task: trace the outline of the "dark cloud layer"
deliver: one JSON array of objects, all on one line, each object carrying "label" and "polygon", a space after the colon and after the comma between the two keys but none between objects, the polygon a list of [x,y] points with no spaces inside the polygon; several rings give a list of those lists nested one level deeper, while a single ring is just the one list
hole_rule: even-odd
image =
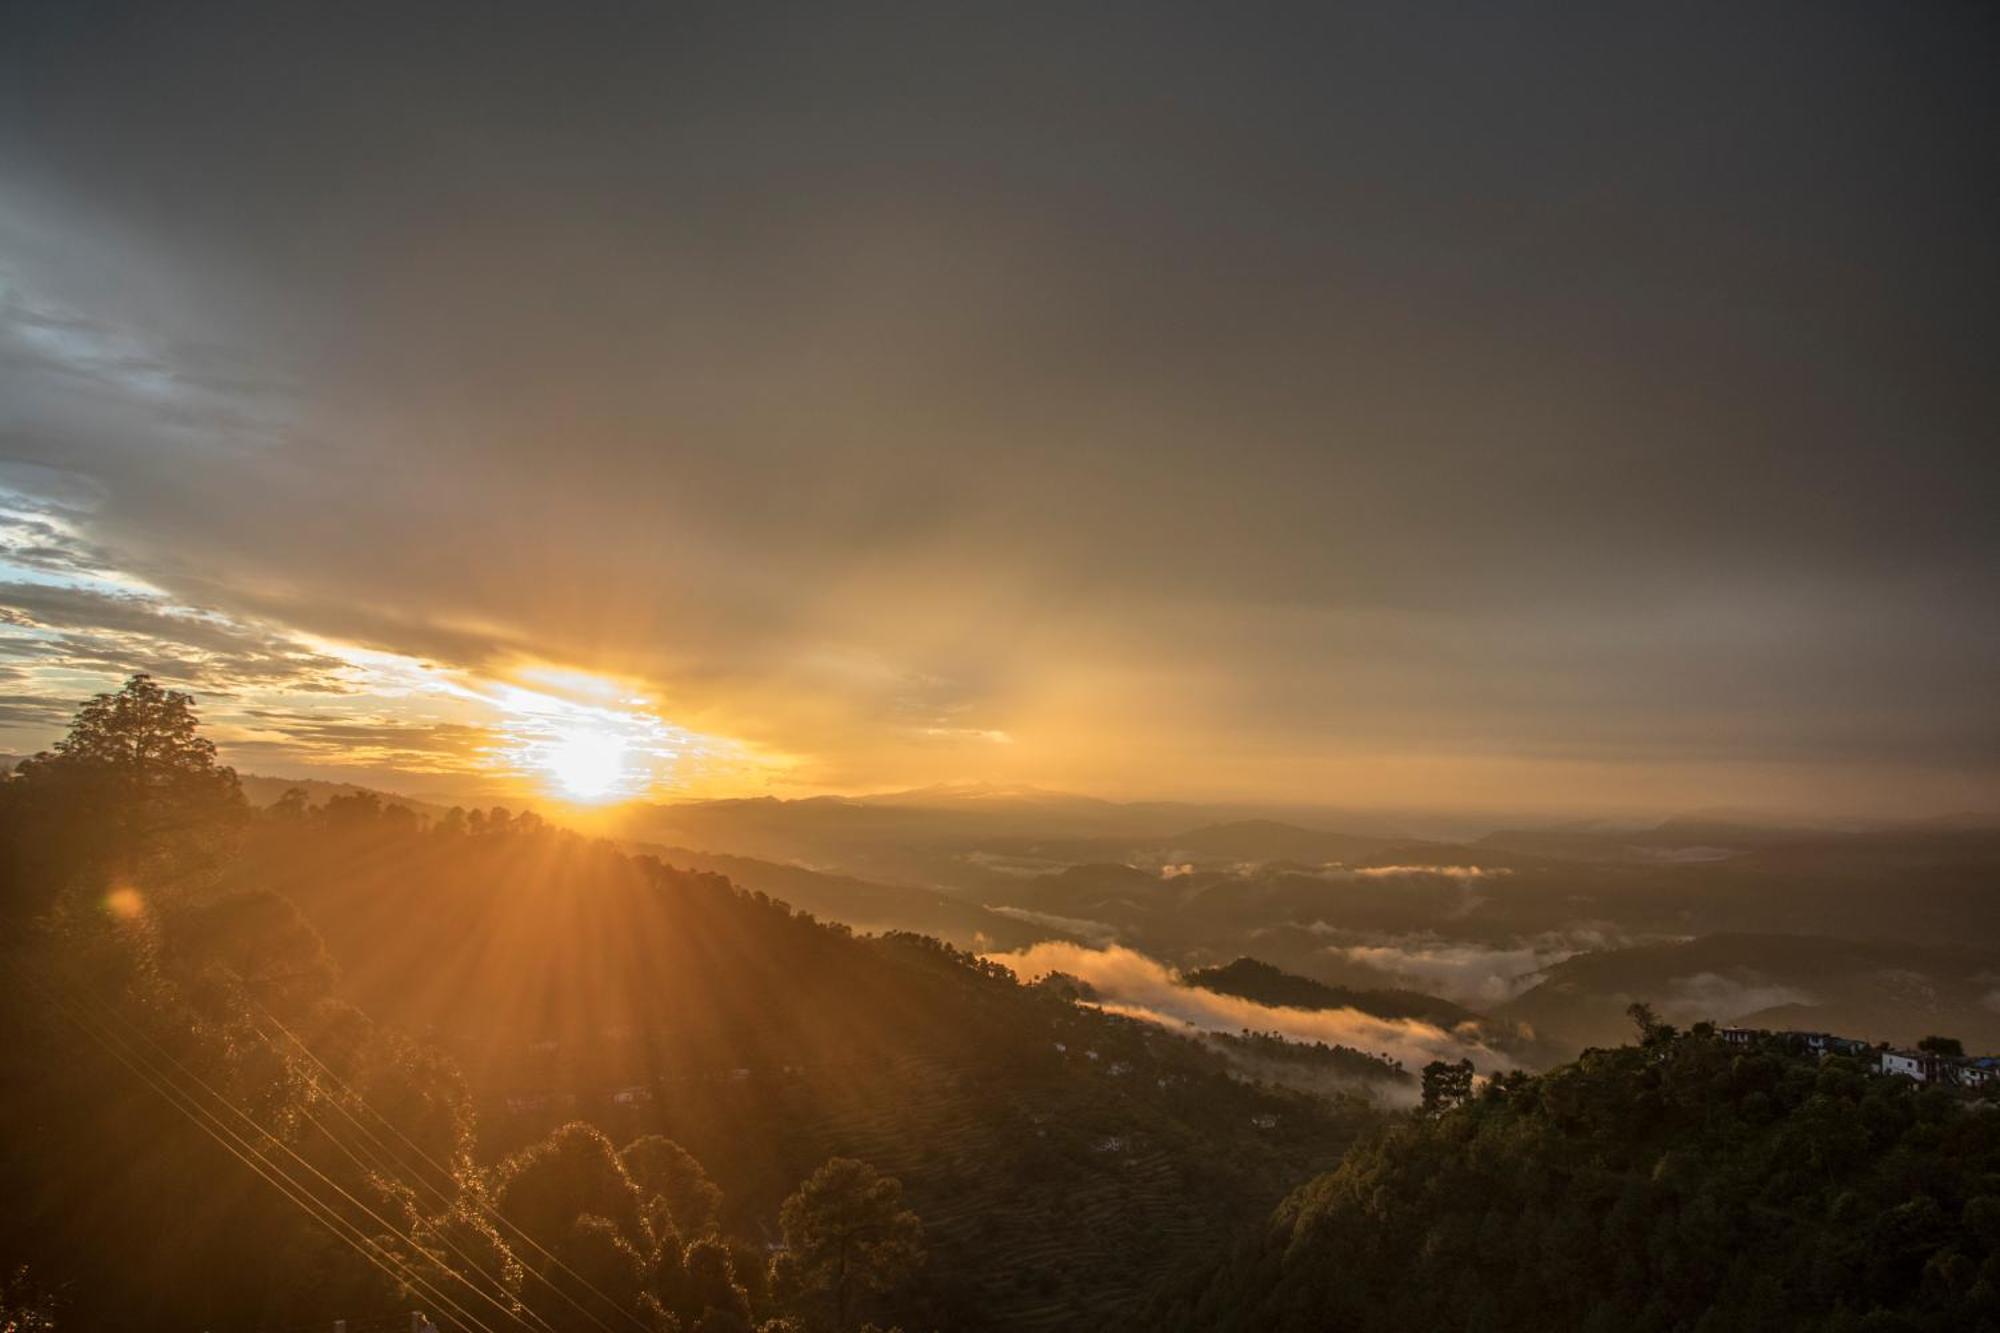
[{"label": "dark cloud layer", "polygon": [[854,786],[991,774],[1139,792],[1488,800],[1675,800],[1695,794],[1956,803],[1991,794],[2000,756],[1992,452],[2000,221],[1999,25],[1980,6],[1404,7],[905,7],[129,6],[14,4],[0,72],[1,452],[89,493],[78,522],[125,567],[201,606],[469,668],[534,657],[649,681],[678,720],[804,756],[799,781]]}]

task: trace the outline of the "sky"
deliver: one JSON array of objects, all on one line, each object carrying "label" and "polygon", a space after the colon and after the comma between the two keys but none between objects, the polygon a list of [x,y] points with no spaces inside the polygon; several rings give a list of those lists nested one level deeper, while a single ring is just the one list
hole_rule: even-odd
[{"label": "sky", "polygon": [[590,796],[814,795],[976,779],[1117,796],[1588,813],[1731,805],[1910,815],[2000,807],[2000,541],[1992,460],[2000,418],[2000,16],[1982,4],[1118,6],[0,4],[0,750],[25,754],[55,739],[78,700],[138,669],[196,693],[225,757],[247,771],[366,780],[398,790],[535,782],[581,767]]}]

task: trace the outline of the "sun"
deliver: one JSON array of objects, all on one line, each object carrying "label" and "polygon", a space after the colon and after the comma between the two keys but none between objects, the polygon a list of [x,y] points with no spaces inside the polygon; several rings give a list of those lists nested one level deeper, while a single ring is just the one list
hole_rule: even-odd
[{"label": "sun", "polygon": [[630,775],[630,753],[624,739],[606,730],[581,727],[565,731],[556,736],[539,755],[540,766],[567,797],[580,802],[602,802],[621,795]]}]

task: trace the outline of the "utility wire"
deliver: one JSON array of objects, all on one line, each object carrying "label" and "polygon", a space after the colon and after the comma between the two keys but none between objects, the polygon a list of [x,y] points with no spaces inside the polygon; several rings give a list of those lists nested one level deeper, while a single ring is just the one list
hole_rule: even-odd
[{"label": "utility wire", "polygon": [[[71,1022],[239,1160],[399,1284],[426,1295],[468,1328],[493,1333],[490,1327],[415,1269],[414,1265],[384,1247],[292,1171],[227,1122],[163,1070],[151,1062],[117,1028],[122,1025],[152,1047],[188,1081],[250,1126],[254,1131],[399,1240],[422,1252],[412,1239],[319,1170],[215,1090],[133,1022],[101,1001],[87,1000],[111,1015],[111,1022],[71,1006],[49,985],[30,977],[30,981]],[[517,1324],[520,1318],[455,1271],[446,1267],[446,1272],[486,1299]]]},{"label": "utility wire", "polygon": [[[322,1120],[308,1106],[301,1107],[301,1114],[354,1165],[365,1173],[374,1174],[397,1186],[405,1183],[391,1164],[387,1169],[372,1152],[366,1162]],[[481,1277],[501,1290],[507,1289],[500,1278],[489,1272],[469,1253],[452,1239],[448,1231],[439,1229],[436,1233],[440,1243],[451,1251],[452,1255]],[[516,1318],[527,1317],[549,1333],[555,1333],[552,1325],[534,1309],[517,1303],[516,1307],[500,1306]],[[349,1122],[366,1131],[335,1095],[328,1095],[315,1080],[311,1085],[313,1091],[338,1110]],[[448,1210],[454,1206],[453,1201],[434,1186],[430,1186]],[[273,1052],[283,1058],[268,1036],[260,1031],[259,1035]],[[413,1245],[416,1227],[413,1223],[411,1231]],[[489,1295],[488,1299],[497,1305],[501,1304]]]},{"label": "utility wire", "polygon": [[[338,1087],[344,1090],[400,1142],[439,1175],[450,1178],[451,1172],[435,1160],[326,1064],[300,1037],[261,1005],[257,1005],[260,1014]],[[635,1328],[650,1333],[645,1324],[611,1300],[525,1231],[481,1199],[474,1199],[478,1209],[498,1227],[543,1258],[611,1308],[621,1311]],[[607,1333],[612,1333],[610,1327],[591,1310],[553,1280],[529,1266],[524,1266]],[[383,1151],[390,1151],[377,1135],[356,1121],[357,1126]],[[432,1192],[442,1199],[446,1196],[433,1185]],[[343,1105],[340,1110],[352,1120],[352,1115]]]}]

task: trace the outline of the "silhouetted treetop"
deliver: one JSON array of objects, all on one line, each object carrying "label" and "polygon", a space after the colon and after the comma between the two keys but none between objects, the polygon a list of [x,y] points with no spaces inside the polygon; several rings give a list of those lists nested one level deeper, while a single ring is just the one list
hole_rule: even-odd
[{"label": "silhouetted treetop", "polygon": [[149,889],[182,889],[202,882],[220,866],[248,814],[235,772],[217,763],[214,745],[199,733],[193,697],[161,686],[148,675],[138,673],[118,691],[97,695],[80,708],[67,734],[50,749],[23,761],[0,789],[0,822],[7,832],[4,902],[13,912],[41,911],[73,887],[93,891],[115,879]]}]

